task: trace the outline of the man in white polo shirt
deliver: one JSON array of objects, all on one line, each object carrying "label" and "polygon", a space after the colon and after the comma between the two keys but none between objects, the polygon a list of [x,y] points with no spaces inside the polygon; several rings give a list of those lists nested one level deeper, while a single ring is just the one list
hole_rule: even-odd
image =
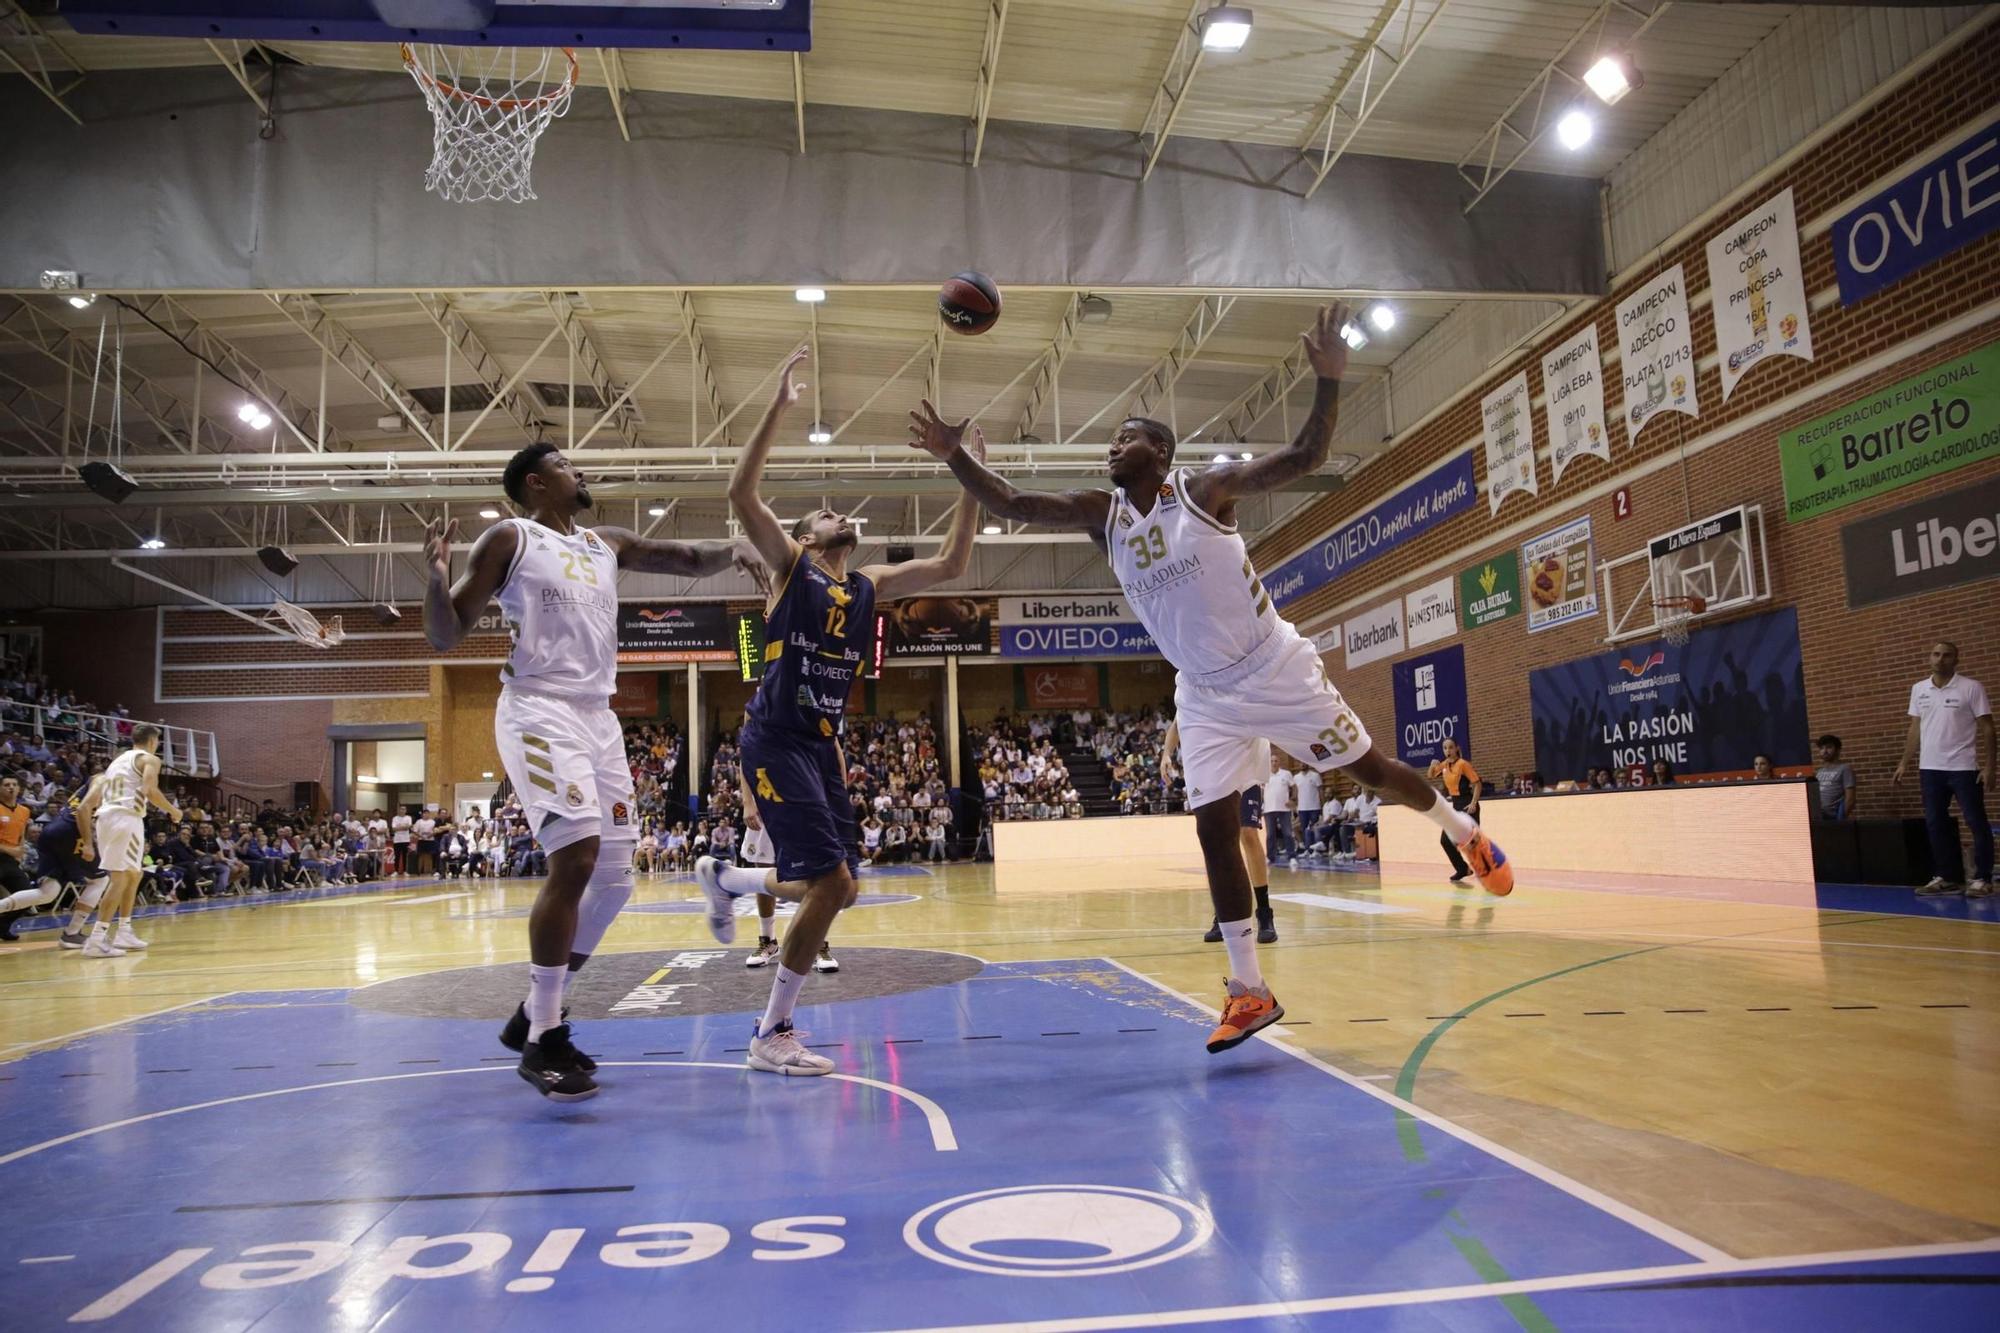
[{"label": "man in white polo shirt", "polygon": [[1970,898],[1990,895],[1994,870],[1994,842],[1984,803],[1985,785],[1991,782],[1996,765],[1995,734],[1987,693],[1979,681],[1957,674],[1958,647],[1942,640],[1931,648],[1931,674],[1912,685],[1908,712],[1910,720],[1903,758],[1891,777],[1898,784],[1916,762],[1936,875],[1917,892],[1928,897],[1960,893],[1957,874],[1963,863],[1961,851],[1948,826],[1949,809],[1954,797],[1973,837],[1974,874],[1962,891]]},{"label": "man in white polo shirt", "polygon": [[1271,759],[1271,772],[1265,785],[1263,811],[1266,830],[1266,859],[1274,864],[1295,851],[1292,813],[1294,806],[1294,779],[1283,756],[1273,752]]},{"label": "man in white polo shirt", "polygon": [[1322,778],[1317,771],[1307,765],[1294,779],[1295,803],[1296,807],[1295,836],[1292,859],[1294,863],[1312,844],[1312,831],[1319,823],[1322,804]]}]

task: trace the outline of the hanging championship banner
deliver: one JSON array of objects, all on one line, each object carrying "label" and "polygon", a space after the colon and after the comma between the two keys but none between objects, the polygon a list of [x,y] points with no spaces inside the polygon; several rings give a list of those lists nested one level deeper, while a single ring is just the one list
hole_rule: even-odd
[{"label": "hanging championship banner", "polygon": [[1452,576],[1447,576],[1410,593],[1406,600],[1406,626],[1408,647],[1417,647],[1449,638],[1458,631],[1457,579]]},{"label": "hanging championship banner", "polygon": [[1598,609],[1591,519],[1587,516],[1526,542],[1521,550],[1522,573],[1528,585],[1529,632],[1539,632],[1577,619],[1595,615]]},{"label": "hanging championship banner", "polygon": [[1676,264],[1616,307],[1628,438],[1635,441],[1648,420],[1659,411],[1676,411],[1698,418],[1694,360],[1683,266]]},{"label": "hanging championship banner", "polygon": [[1542,359],[1547,434],[1551,442],[1553,480],[1558,483],[1567,465],[1578,456],[1587,455],[1610,461],[1608,432],[1604,418],[1603,374],[1594,321]]},{"label": "hanging championship banner", "polygon": [[1538,493],[1530,403],[1525,369],[1482,400],[1482,426],[1485,446],[1490,512],[1496,513],[1506,498],[1515,492]]},{"label": "hanging championship banner", "polygon": [[1789,355],[1810,361],[1813,357],[1792,190],[1788,188],[1708,242],[1707,259],[1722,388],[1726,401],[1737,381],[1758,361],[1770,355]]}]

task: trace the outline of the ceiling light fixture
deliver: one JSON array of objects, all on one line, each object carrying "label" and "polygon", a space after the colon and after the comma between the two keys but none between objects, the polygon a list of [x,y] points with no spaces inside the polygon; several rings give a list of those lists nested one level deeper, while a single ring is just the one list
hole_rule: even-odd
[{"label": "ceiling light fixture", "polygon": [[795,289],[795,299],[801,303],[815,304],[825,302],[827,295],[825,289],[817,287],[802,287]]},{"label": "ceiling light fixture", "polygon": [[494,507],[489,506],[483,508],[478,511],[478,516],[484,519],[498,519],[501,515],[500,511]]},{"label": "ceiling light fixture", "polygon": [[1113,304],[1109,299],[1099,295],[1089,294],[1080,297],[1078,301],[1078,317],[1081,322],[1096,324],[1109,322],[1113,312]]},{"label": "ceiling light fixture", "polygon": [[140,549],[149,550],[157,550],[164,549],[167,544],[163,539],[156,536],[142,540]]},{"label": "ceiling light fixture", "polygon": [[657,518],[666,516],[667,512],[666,506],[656,505],[649,507],[648,512],[649,516]]},{"label": "ceiling light fixture", "polygon": [[832,435],[823,424],[816,424],[808,433],[808,440],[810,444],[821,445],[832,443]]},{"label": "ceiling light fixture", "polygon": [[987,524],[982,527],[982,534],[990,536],[995,535],[1001,535],[1003,531],[1002,525],[994,524]]},{"label": "ceiling light fixture", "polygon": [[1359,325],[1349,320],[1341,326],[1340,335],[1343,341],[1353,350],[1360,350],[1368,345],[1368,338]]},{"label": "ceiling light fixture", "polygon": [[97,300],[96,293],[80,293],[71,295],[66,298],[68,303],[73,307],[80,310],[89,308]]},{"label": "ceiling light fixture", "polygon": [[1378,302],[1369,308],[1367,315],[1369,323],[1379,332],[1386,333],[1393,329],[1397,322],[1397,313],[1389,304]]},{"label": "ceiling light fixture", "polygon": [[1253,18],[1251,9],[1245,6],[1223,4],[1202,13],[1198,21],[1203,49],[1210,52],[1231,53],[1240,51],[1246,43],[1251,31]]},{"label": "ceiling light fixture", "polygon": [[262,414],[262,409],[254,402],[246,402],[238,408],[237,415],[240,421],[247,423],[254,422],[255,418]]},{"label": "ceiling light fixture", "polygon": [[1250,451],[1245,451],[1240,454],[1241,461],[1250,461],[1254,455]]},{"label": "ceiling light fixture", "polygon": [[1635,88],[1643,86],[1643,78],[1627,58],[1614,54],[1607,54],[1594,63],[1585,73],[1584,82],[1597,97],[1607,105],[1614,105]]},{"label": "ceiling light fixture", "polygon": [[1212,462],[1217,463],[1224,463],[1230,460],[1227,454],[1218,452],[1213,457]]},{"label": "ceiling light fixture", "polygon": [[1594,121],[1589,113],[1581,109],[1572,109],[1559,120],[1556,129],[1559,142],[1568,150],[1577,151],[1590,142],[1594,132]]}]

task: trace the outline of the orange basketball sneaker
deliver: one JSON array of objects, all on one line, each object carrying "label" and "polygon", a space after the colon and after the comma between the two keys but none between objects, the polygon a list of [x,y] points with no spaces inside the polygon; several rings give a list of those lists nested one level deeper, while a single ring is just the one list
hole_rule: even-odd
[{"label": "orange basketball sneaker", "polygon": [[1220,1022],[1207,1042],[1207,1051],[1216,1053],[1232,1048],[1283,1017],[1284,1012],[1267,986],[1254,991],[1235,979],[1226,979],[1227,999]]},{"label": "orange basketball sneaker", "polygon": [[1482,831],[1477,831],[1469,841],[1459,844],[1459,850],[1464,854],[1476,878],[1484,890],[1496,896],[1507,896],[1513,891],[1514,881],[1513,870],[1503,850]]}]

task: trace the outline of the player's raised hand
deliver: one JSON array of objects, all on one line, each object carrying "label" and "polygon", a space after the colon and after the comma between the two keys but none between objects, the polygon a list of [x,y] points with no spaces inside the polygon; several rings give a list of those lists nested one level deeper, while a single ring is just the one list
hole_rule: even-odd
[{"label": "player's raised hand", "polygon": [[451,544],[458,531],[458,519],[436,520],[426,523],[424,551],[426,563],[438,578],[449,582],[450,569]]},{"label": "player's raised hand", "polygon": [[797,370],[810,356],[809,344],[801,344],[786,361],[781,371],[775,397],[776,406],[787,407],[799,401],[807,387],[806,382],[795,378]]},{"label": "player's raised hand", "polygon": [[970,421],[969,417],[955,423],[948,422],[939,416],[936,409],[927,399],[921,403],[922,412],[910,412],[910,446],[941,460],[947,460],[961,448]]},{"label": "player's raised hand", "polygon": [[768,599],[772,590],[772,585],[769,570],[760,557],[755,547],[746,540],[740,540],[735,543],[732,553],[732,565],[736,570],[749,576],[758,588],[762,596]]},{"label": "player's raised hand", "polygon": [[971,426],[970,439],[963,446],[974,458],[983,463],[987,457],[987,443],[982,430],[978,425]]},{"label": "player's raised hand", "polygon": [[1350,322],[1351,312],[1347,304],[1338,302],[1330,306],[1321,307],[1313,327],[1301,336],[1308,359],[1318,378],[1338,380],[1344,375],[1348,362],[1349,348],[1340,331]]}]

